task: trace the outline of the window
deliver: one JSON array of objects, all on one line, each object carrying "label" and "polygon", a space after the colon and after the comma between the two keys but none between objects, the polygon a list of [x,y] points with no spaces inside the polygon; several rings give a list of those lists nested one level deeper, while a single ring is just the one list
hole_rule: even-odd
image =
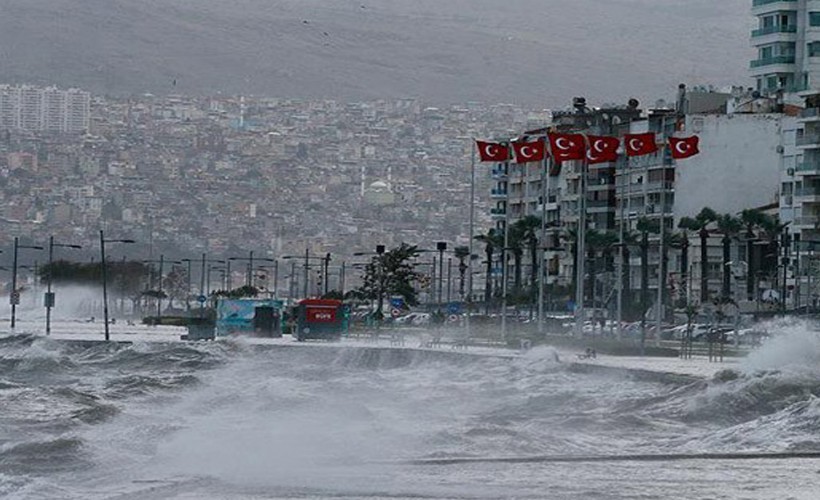
[{"label": "window", "polygon": [[808,53],[809,57],[820,57],[820,41],[816,41],[814,42],[810,42],[808,45]]},{"label": "window", "polygon": [[820,12],[809,12],[809,23],[811,27],[820,27]]}]

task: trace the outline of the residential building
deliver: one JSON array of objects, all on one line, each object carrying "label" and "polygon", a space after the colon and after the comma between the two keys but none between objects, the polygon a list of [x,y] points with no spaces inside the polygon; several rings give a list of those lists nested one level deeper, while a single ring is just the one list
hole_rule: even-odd
[{"label": "residential building", "polygon": [[61,90],[54,87],[45,88],[26,85],[20,86],[0,85],[0,129],[13,130],[40,131],[62,133],[82,133],[88,131],[90,123],[90,93],[77,89]]}]

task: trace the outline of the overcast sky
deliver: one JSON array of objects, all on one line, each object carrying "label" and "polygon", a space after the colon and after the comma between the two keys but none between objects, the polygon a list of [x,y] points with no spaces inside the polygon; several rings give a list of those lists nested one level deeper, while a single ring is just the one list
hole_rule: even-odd
[{"label": "overcast sky", "polygon": [[678,83],[751,86],[746,70],[750,59],[749,32],[752,22],[749,0],[355,0],[0,0],[0,82],[76,85],[99,93],[182,92],[205,94],[219,93],[348,99],[415,96],[438,102],[490,101],[554,106],[565,105],[573,95],[584,94],[594,102],[625,102],[631,95],[643,99],[672,96]]}]

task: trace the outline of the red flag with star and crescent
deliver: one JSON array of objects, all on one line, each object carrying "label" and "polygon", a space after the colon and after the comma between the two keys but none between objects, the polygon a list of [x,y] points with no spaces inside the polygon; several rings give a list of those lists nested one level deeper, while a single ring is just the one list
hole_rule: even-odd
[{"label": "red flag with star and crescent", "polygon": [[530,142],[513,142],[513,147],[515,154],[516,161],[519,163],[523,163],[543,161],[546,156],[546,144],[544,139],[540,139]]},{"label": "red flag with star and crescent", "polygon": [[681,138],[671,137],[668,139],[671,155],[673,159],[686,159],[699,153],[699,136],[690,136],[692,137]]},{"label": "red flag with star and crescent", "polygon": [[548,134],[552,156],[557,163],[570,160],[584,160],[586,152],[586,142],[585,137],[581,134],[552,134]]},{"label": "red flag with star and crescent", "polygon": [[655,140],[655,132],[647,132],[649,133],[629,134],[624,134],[624,145],[627,156],[640,156],[655,153],[658,149]]},{"label": "red flag with star and crescent", "polygon": [[589,143],[589,147],[587,151],[587,159],[589,164],[596,164],[617,161],[618,151],[620,145],[620,141],[617,137],[603,136],[595,136],[589,135],[587,138]]},{"label": "red flag with star and crescent", "polygon": [[509,147],[503,144],[478,141],[477,139],[476,143],[479,153],[482,162],[500,162],[509,160]]}]

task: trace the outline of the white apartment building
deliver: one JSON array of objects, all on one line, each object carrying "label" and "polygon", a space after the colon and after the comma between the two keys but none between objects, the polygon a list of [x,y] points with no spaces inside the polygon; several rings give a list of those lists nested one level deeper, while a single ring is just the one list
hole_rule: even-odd
[{"label": "white apartment building", "polygon": [[90,93],[76,89],[61,90],[54,87],[48,87],[0,85],[0,129],[13,129],[33,131],[44,131],[62,133],[81,133],[89,130],[90,120]]},{"label": "white apartment building", "polygon": [[795,92],[820,85],[820,0],[752,0],[752,13],[757,19],[757,28],[752,31],[751,36],[752,44],[757,51],[757,58],[751,61],[750,68],[752,77],[756,79],[758,91],[765,93],[781,90],[788,92]]}]

